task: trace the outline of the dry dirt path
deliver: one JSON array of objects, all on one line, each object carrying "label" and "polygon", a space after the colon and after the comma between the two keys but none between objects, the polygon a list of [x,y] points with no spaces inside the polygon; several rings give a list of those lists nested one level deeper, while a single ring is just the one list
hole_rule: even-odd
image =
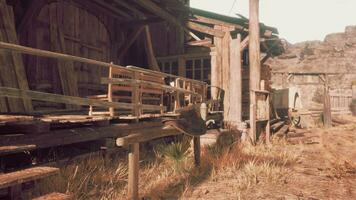
[{"label": "dry dirt path", "polygon": [[291,134],[287,145],[283,147],[289,152],[295,152],[300,155],[298,161],[293,165],[288,167],[290,171],[277,183],[257,183],[242,193],[236,187],[236,177],[232,176],[220,181],[216,181],[208,180],[195,187],[192,191],[180,198],[183,199],[271,199],[290,200],[294,199],[309,200],[323,199],[330,200],[342,199],[349,200],[356,200],[356,120],[355,123],[334,127],[326,130],[322,129],[314,129],[307,132],[296,134]]}]

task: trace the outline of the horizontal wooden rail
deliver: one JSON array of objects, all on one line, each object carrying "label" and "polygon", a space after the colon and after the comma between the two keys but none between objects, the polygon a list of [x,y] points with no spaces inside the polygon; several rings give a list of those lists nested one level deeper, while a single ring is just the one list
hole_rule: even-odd
[{"label": "horizontal wooden rail", "polygon": [[[47,93],[28,90],[24,90],[13,88],[4,87],[0,87],[0,96],[3,96],[13,98],[27,98],[35,100],[51,102],[56,103],[60,103],[78,105],[88,105],[100,107],[110,108],[110,107],[114,108],[131,109],[136,105],[128,103],[110,102],[85,98],[68,96],[56,94]],[[137,105],[146,110],[154,110],[167,109],[163,106],[149,105]]]},{"label": "horizontal wooden rail", "polygon": [[118,65],[100,61],[95,60],[76,56],[60,53],[44,50],[13,44],[4,42],[0,42],[0,49],[3,49],[11,51],[15,51],[26,54],[32,55],[52,58],[78,62],[101,66],[106,67],[110,67],[127,70],[130,71],[138,71],[144,73],[155,75],[160,74],[158,75],[163,75],[167,77],[180,78],[180,79],[189,81],[194,82],[198,82],[202,84],[204,84],[204,82],[199,81],[182,77],[169,74],[150,70],[137,67],[133,66],[128,66],[126,67]]},{"label": "horizontal wooden rail", "polygon": [[163,127],[158,130],[156,129],[148,132],[148,131],[131,134],[127,136],[119,138],[116,141],[116,145],[119,146],[127,146],[131,144],[144,142],[152,140],[159,138],[170,136],[178,135],[183,134],[183,133],[172,127],[168,126],[164,127]]},{"label": "horizontal wooden rail", "polygon": [[198,96],[203,96],[200,94],[196,93],[192,91],[187,90],[180,88],[170,86],[152,82],[148,81],[138,80],[133,79],[115,78],[101,78],[101,83],[106,84],[117,84],[136,85],[140,85],[150,87],[157,89],[161,89],[169,91],[176,91],[188,94],[190,94]]}]

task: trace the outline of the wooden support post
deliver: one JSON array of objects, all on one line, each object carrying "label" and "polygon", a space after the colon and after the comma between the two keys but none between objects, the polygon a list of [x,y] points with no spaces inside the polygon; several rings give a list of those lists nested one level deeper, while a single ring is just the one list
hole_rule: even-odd
[{"label": "wooden support post", "polygon": [[200,136],[194,136],[193,140],[194,150],[194,158],[195,164],[196,166],[200,166],[201,160],[200,156],[201,150],[200,140]]},{"label": "wooden support post", "polygon": [[225,93],[224,104],[223,102],[224,108],[224,122],[228,122],[232,119],[229,119],[230,105],[230,85],[229,87],[230,81],[230,50],[231,36],[229,31],[227,31],[224,36],[222,42],[222,79],[221,84],[222,82],[222,88],[224,89]]},{"label": "wooden support post", "polygon": [[241,36],[242,35],[238,34],[236,39],[233,39],[230,45],[230,81],[229,85],[230,89],[230,102],[234,102],[230,104],[229,120],[230,118],[229,125],[233,128],[237,128],[239,123],[241,123],[242,119],[242,87],[241,54]]},{"label": "wooden support post", "polygon": [[249,0],[249,10],[250,14],[249,25],[249,51],[250,71],[249,69],[250,75],[250,123],[251,128],[250,136],[255,144],[257,136],[256,125],[256,96],[254,91],[259,90],[260,80],[261,75],[260,56],[260,38],[259,15],[259,0]]},{"label": "wooden support post", "polygon": [[138,186],[139,182],[139,143],[134,143],[129,145],[129,150],[128,161],[129,165],[128,180],[128,198],[131,200],[138,200],[139,198]]},{"label": "wooden support post", "polygon": [[[108,85],[108,101],[111,102],[113,101],[112,95],[113,96],[112,84],[110,82]],[[112,107],[110,107],[109,110],[110,117],[113,117],[114,115],[114,108]],[[109,78],[113,78],[113,71],[112,73],[113,68],[111,66],[109,69]],[[112,61],[111,64],[113,64]],[[92,106],[91,107],[92,109]]]},{"label": "wooden support post", "polygon": [[[132,102],[134,105],[133,114],[136,118],[137,122],[139,119],[140,115],[142,111],[141,106],[141,99],[143,99],[139,96],[141,96],[140,88],[141,88],[140,84],[136,84],[133,86],[132,97]],[[133,78],[135,80],[139,80],[140,78],[140,72],[136,72],[135,70]]]},{"label": "wooden support post", "polygon": [[324,108],[323,115],[324,125],[326,128],[330,128],[332,125],[331,108],[330,97],[329,93],[328,76],[326,75],[324,75]]},{"label": "wooden support post", "polygon": [[[200,136],[195,136],[193,139],[194,156],[195,164],[196,166],[200,166],[201,160],[201,149]],[[201,117],[205,122],[207,118],[207,107],[206,103],[202,103],[200,107],[200,111]]]},{"label": "wooden support post", "polygon": [[217,87],[220,87],[220,66],[219,61],[221,60],[217,57],[221,55],[217,52],[217,47],[212,47],[211,50],[210,57],[211,55],[211,86],[214,86],[212,87],[211,88],[211,99],[216,100],[218,99],[218,94],[219,92]]},{"label": "wooden support post", "polygon": [[270,94],[268,94],[266,99],[266,103],[267,107],[266,110],[267,120],[268,120],[265,128],[266,136],[266,143],[269,144],[270,144],[270,134],[271,136],[270,131]]},{"label": "wooden support post", "polygon": [[[253,143],[255,143],[257,139],[257,128],[256,119],[257,109],[256,104],[252,103],[251,105],[250,103],[250,137]],[[255,93],[254,91],[250,91],[254,94],[249,96],[253,96],[253,99],[255,99]]]},{"label": "wooden support post", "polygon": [[145,26],[145,41],[146,39],[145,47],[148,60],[148,62],[150,69],[156,71],[160,71],[160,69],[157,62],[154,51],[152,43],[152,40],[150,31],[149,26]]}]

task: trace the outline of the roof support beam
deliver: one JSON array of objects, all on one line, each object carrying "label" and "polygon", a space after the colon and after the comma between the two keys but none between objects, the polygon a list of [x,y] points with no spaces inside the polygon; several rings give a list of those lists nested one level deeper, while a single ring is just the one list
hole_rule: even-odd
[{"label": "roof support beam", "polygon": [[221,38],[225,36],[225,32],[220,30],[217,30],[213,28],[206,26],[193,22],[188,22],[187,25],[187,27],[193,30],[203,33],[213,36],[219,37]]},{"label": "roof support beam", "polygon": [[180,21],[171,14],[158,6],[153,2],[150,0],[135,0],[140,3],[140,5],[160,17],[179,27],[182,27],[184,31],[185,32],[196,40],[201,40],[201,39],[188,30],[184,25],[182,25]]}]

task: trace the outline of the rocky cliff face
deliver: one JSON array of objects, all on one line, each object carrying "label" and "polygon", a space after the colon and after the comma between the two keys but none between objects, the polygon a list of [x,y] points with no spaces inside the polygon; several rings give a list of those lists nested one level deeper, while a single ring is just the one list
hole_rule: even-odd
[{"label": "rocky cliff face", "polygon": [[[310,41],[299,43],[292,45],[285,42],[285,54],[270,60],[265,64],[270,67],[273,72],[297,72],[310,73],[314,72],[327,73],[337,73],[328,75],[331,89],[350,89],[352,81],[356,80],[356,26],[350,26],[346,28],[344,33],[336,33],[328,35],[325,37],[324,41]],[[309,108],[321,103],[323,92],[321,82],[318,77],[306,76],[302,76],[288,79],[289,83],[287,80],[287,75],[279,73],[272,73],[272,87],[278,89],[293,86],[299,87],[302,92],[303,106]],[[319,83],[319,85],[302,85],[302,83]]]}]

